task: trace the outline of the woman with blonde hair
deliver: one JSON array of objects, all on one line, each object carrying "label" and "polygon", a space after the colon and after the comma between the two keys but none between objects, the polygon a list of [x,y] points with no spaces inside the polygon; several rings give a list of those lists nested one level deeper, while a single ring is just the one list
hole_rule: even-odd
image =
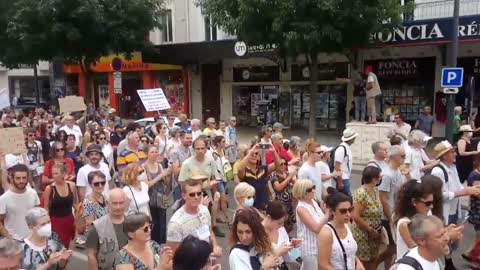
[{"label": "woman with blonde hair", "polygon": [[[234,190],[234,198],[237,205],[237,207],[235,213],[241,210],[251,209],[251,210],[255,212],[263,219],[264,217],[262,213],[257,209],[253,207],[253,205],[255,198],[255,188],[252,186],[244,182],[242,182],[237,185]],[[234,214],[233,219],[236,218]]]},{"label": "woman with blonde hair", "polygon": [[122,173],[122,181],[124,185],[123,189],[128,197],[129,199],[129,206],[127,212],[127,214],[142,212],[150,216],[149,202],[150,200],[148,192],[149,188],[148,184],[140,180],[145,180],[147,177],[144,168],[137,163],[129,163]]},{"label": "woman with blonde hair", "polygon": [[312,184],[312,182],[308,180],[299,179],[294,184],[292,193],[294,198],[298,200],[298,204],[296,208],[297,232],[297,238],[301,239],[302,243],[300,250],[301,250],[301,257],[303,261],[301,269],[310,270],[317,270],[317,258],[318,254],[317,241],[317,236],[323,227],[328,221],[329,213],[324,213],[314,199],[316,186]]}]

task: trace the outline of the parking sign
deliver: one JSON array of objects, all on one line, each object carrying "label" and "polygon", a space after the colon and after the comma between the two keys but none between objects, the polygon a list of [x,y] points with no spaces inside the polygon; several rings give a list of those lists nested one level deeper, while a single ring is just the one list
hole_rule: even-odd
[{"label": "parking sign", "polygon": [[441,86],[444,88],[458,88],[463,86],[463,68],[443,68],[442,71],[442,75]]}]

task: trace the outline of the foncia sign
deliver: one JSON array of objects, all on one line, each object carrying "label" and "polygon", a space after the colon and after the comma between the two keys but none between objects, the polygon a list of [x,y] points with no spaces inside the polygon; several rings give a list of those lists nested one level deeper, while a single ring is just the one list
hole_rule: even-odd
[{"label": "foncia sign", "polygon": [[[441,19],[427,20],[423,20],[406,22],[400,27],[391,32],[385,33],[374,33],[371,38],[372,40],[384,45],[405,45],[419,43],[449,43],[453,36],[452,25],[452,18],[439,18]],[[480,39],[480,16],[466,16],[460,18],[458,32],[459,41],[466,40],[472,41],[470,40]]]}]

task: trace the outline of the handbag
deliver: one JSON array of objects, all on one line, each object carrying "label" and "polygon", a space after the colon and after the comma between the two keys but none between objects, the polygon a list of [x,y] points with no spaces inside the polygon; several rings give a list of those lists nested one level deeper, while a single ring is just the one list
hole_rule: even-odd
[{"label": "handbag", "polygon": [[[165,209],[169,208],[169,200],[168,196],[165,191],[166,189],[165,185],[163,185],[163,182],[160,182],[151,187],[148,192],[150,197],[149,206],[152,208],[156,208]],[[150,172],[146,166],[143,166],[145,171],[146,172],[148,181],[153,181],[152,176]],[[159,186],[162,187],[162,191],[159,190]],[[159,168],[162,168],[160,165]],[[162,170],[163,173],[163,168]]]}]

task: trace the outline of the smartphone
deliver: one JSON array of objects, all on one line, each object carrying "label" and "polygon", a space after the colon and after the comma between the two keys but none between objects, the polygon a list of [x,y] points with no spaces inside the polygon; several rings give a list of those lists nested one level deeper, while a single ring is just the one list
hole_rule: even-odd
[{"label": "smartphone", "polygon": [[259,144],[260,149],[264,150],[268,150],[270,148],[270,144]]},{"label": "smartphone", "polygon": [[292,238],[291,241],[290,240],[292,246],[297,247],[301,245],[302,241],[301,239],[296,238]]}]

